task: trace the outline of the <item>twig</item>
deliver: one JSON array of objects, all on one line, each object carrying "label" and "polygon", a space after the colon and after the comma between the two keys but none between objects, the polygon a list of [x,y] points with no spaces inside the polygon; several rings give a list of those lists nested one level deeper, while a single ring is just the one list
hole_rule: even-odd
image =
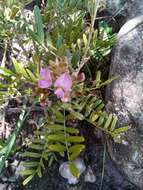
[{"label": "twig", "polygon": [[1,67],[5,67],[6,57],[7,49],[8,45],[6,41],[4,49],[3,59],[2,57]]},{"label": "twig", "polygon": [[106,142],[104,142],[104,148],[103,155],[103,159],[102,170],[101,181],[99,190],[102,190],[103,182],[105,169],[106,153]]},{"label": "twig", "polygon": [[68,160],[69,161],[71,161],[69,153],[69,151],[67,139],[66,127],[65,114],[65,108],[64,111],[64,131],[65,143],[67,152]]},{"label": "twig", "polygon": [[98,8],[100,1],[101,0],[93,0],[93,3],[92,3],[94,6],[93,15],[91,17],[91,24],[90,31],[87,44],[85,51],[85,52],[82,59],[78,69],[77,70],[77,74],[78,74],[85,64],[86,62],[87,64],[87,61],[91,58],[88,57],[87,59],[87,55],[91,41],[94,30],[94,25],[97,13]]},{"label": "twig", "polygon": [[[20,108],[6,108],[4,109],[7,115],[16,114],[20,113],[22,109],[22,107],[18,107]],[[28,107],[27,106],[26,111],[30,111],[33,112],[31,111],[40,112],[44,112],[44,108],[43,108],[39,106],[35,106],[31,107]]]},{"label": "twig", "polygon": [[[3,59],[2,57],[1,67],[5,67],[6,59],[7,48],[8,46],[7,41],[5,44],[4,50]],[[1,123],[2,122],[1,124],[1,128],[4,132],[5,130],[5,110],[3,113],[2,119]]]}]

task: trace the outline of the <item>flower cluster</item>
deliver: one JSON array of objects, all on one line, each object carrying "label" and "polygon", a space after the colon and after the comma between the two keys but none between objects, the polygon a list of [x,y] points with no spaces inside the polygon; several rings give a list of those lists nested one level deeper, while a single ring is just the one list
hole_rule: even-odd
[{"label": "flower cluster", "polygon": [[66,102],[70,101],[70,95],[72,88],[72,79],[68,72],[63,73],[57,77],[55,81],[53,81],[52,75],[52,71],[50,69],[46,68],[42,68],[40,72],[40,80],[38,80],[38,87],[43,89],[52,87],[53,85],[54,89],[54,93],[57,97],[61,99],[62,102]]}]

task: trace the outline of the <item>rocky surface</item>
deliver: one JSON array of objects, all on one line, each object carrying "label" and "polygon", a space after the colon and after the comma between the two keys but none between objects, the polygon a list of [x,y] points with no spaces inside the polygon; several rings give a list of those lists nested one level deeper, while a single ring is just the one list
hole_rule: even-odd
[{"label": "rocky surface", "polygon": [[116,114],[119,118],[119,126],[126,124],[131,125],[131,129],[126,133],[126,139],[129,145],[122,145],[114,143],[110,140],[108,145],[109,151],[112,158],[116,163],[118,167],[128,178],[132,182],[142,189],[143,185],[143,50],[143,23],[138,21],[143,20],[141,15],[128,22],[121,29],[118,35],[118,42],[115,48],[114,48],[111,66],[110,69],[110,75],[120,76],[120,78],[112,83],[107,89],[106,97],[107,105],[107,110],[111,112]]}]

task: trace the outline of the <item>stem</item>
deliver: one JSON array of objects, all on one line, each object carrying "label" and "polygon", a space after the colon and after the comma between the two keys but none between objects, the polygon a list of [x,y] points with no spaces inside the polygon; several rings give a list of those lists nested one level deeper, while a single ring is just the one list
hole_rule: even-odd
[{"label": "stem", "polygon": [[8,45],[6,41],[4,49],[3,59],[2,57],[1,67],[5,67],[6,56],[7,50]]},{"label": "stem", "polygon": [[102,170],[101,181],[100,186],[100,190],[102,190],[103,182],[104,175],[105,169],[106,153],[106,142],[104,142],[104,146],[103,157],[103,161]]},{"label": "stem", "polygon": [[91,17],[91,24],[90,31],[89,35],[86,49],[80,64],[78,69],[77,70],[77,74],[78,74],[85,64],[89,59],[88,57],[87,59],[87,54],[89,50],[89,48],[91,41],[94,30],[94,24],[96,17],[98,8],[100,1],[101,0],[92,0],[93,7],[93,11]]},{"label": "stem", "polygon": [[71,161],[69,153],[69,151],[67,139],[66,127],[65,114],[65,108],[64,110],[64,131],[65,143],[67,151],[68,160]]}]

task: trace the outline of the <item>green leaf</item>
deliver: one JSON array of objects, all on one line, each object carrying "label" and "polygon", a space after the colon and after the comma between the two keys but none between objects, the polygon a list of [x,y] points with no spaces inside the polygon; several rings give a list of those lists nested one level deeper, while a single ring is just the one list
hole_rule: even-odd
[{"label": "green leaf", "polygon": [[25,186],[26,185],[32,180],[35,174],[28,176],[23,182],[22,184]]},{"label": "green leaf", "polygon": [[79,132],[79,130],[74,128],[69,127],[65,127],[67,128],[65,129],[67,133],[76,134],[80,133]]},{"label": "green leaf", "polygon": [[[56,124],[49,124],[45,126],[48,127],[50,130],[55,131],[64,131],[64,126]],[[65,131],[66,129],[66,132],[73,134],[78,134],[79,132],[79,130],[74,128],[68,127],[66,127]]]},{"label": "green leaf", "polygon": [[31,80],[31,82],[34,82],[34,84],[37,80],[36,76],[28,69],[26,69],[26,71],[28,75]]},{"label": "green leaf", "polygon": [[72,110],[70,113],[73,117],[80,120],[84,120],[84,116],[80,113]]},{"label": "green leaf", "polygon": [[59,34],[58,33],[56,44],[56,48],[58,49],[62,46],[63,42],[63,37]]},{"label": "green leaf", "polygon": [[97,123],[97,125],[98,127],[102,125],[103,125],[105,118],[102,116],[101,115]]},{"label": "green leaf", "polygon": [[1,156],[0,163],[0,173],[1,173],[5,164],[5,162],[8,158],[14,147],[16,140],[16,139],[22,128],[22,127],[27,115],[25,109],[25,107],[24,107],[19,117],[18,122],[17,121],[16,127],[11,135],[6,142],[6,146],[2,149],[1,148],[0,154],[2,153],[3,156]]},{"label": "green leaf", "polygon": [[80,155],[81,151],[80,149],[75,151],[70,155],[71,162],[72,161],[73,161]]},{"label": "green leaf", "polygon": [[69,136],[71,137],[67,137],[67,142],[72,142],[70,143],[74,142],[72,143],[77,142],[84,142],[85,138],[84,140],[84,137],[74,136]]},{"label": "green leaf", "polygon": [[63,134],[60,134],[56,135],[50,135],[46,138],[48,138],[48,140],[55,141],[59,141],[64,142],[65,138]]},{"label": "green leaf", "polygon": [[24,162],[23,165],[25,167],[37,167],[39,163],[40,162],[34,162],[30,161],[28,162]]},{"label": "green leaf", "polygon": [[53,113],[55,116],[57,121],[63,123],[64,119],[64,117],[62,113],[58,110],[53,109],[51,108]]},{"label": "green leaf", "polygon": [[95,84],[96,82],[96,87],[99,87],[101,82],[101,71],[97,71],[96,79]]},{"label": "green leaf", "polygon": [[35,144],[33,143],[37,143],[44,144],[44,140],[39,138],[40,139],[36,138],[38,139],[33,139],[32,143]]},{"label": "green leaf", "polygon": [[3,75],[10,75],[14,76],[16,74],[11,71],[11,70],[4,68],[6,67],[1,67],[0,65],[0,71],[1,71]]},{"label": "green leaf", "polygon": [[87,37],[84,33],[83,36],[83,38],[84,46],[87,47],[88,43]]},{"label": "green leaf", "polygon": [[31,144],[30,143],[29,148],[37,150],[43,150],[43,145],[39,144]]},{"label": "green leaf", "polygon": [[55,158],[53,157],[55,156],[51,156],[48,162],[48,165],[50,168],[53,163]]},{"label": "green leaf", "polygon": [[30,152],[26,151],[28,152],[26,152],[21,156],[25,157],[36,158],[40,158],[41,156],[41,154],[40,153]]},{"label": "green leaf", "polygon": [[103,109],[105,105],[102,103],[97,106],[99,107],[96,107],[96,112],[98,112]]},{"label": "green leaf", "polygon": [[112,115],[111,113],[108,117],[104,126],[105,129],[107,129],[110,125],[112,121]]},{"label": "green leaf", "polygon": [[129,130],[130,128],[130,126],[126,126],[122,127],[115,129],[113,133],[116,134],[124,133],[125,132]]},{"label": "green leaf", "polygon": [[[44,169],[45,169],[44,162],[43,164],[43,159],[41,159],[40,162],[40,166]],[[43,158],[44,158],[44,157],[43,156]]]},{"label": "green leaf", "polygon": [[30,170],[26,169],[28,170],[24,170],[20,172],[22,176],[23,175],[24,176],[34,174],[35,172],[35,170],[29,169]]},{"label": "green leaf", "polygon": [[99,114],[96,114],[96,112],[92,112],[89,119],[92,123],[96,121],[99,117]]},{"label": "green leaf", "polygon": [[27,75],[27,74],[22,64],[18,62],[17,61],[14,57],[13,60],[12,58],[13,64],[17,75],[18,74],[23,75]]},{"label": "green leaf", "polygon": [[18,12],[19,11],[19,7],[15,6],[13,6],[11,10],[11,14],[10,18],[13,19],[14,19],[14,18]]},{"label": "green leaf", "polygon": [[91,96],[92,95],[88,95],[88,96],[82,98],[82,100],[79,106],[79,110],[78,108],[79,112],[81,112],[83,110]]},{"label": "green leaf", "polygon": [[39,166],[37,170],[38,177],[41,178],[42,176],[41,166]]},{"label": "green leaf", "polygon": [[57,131],[64,130],[64,127],[62,125],[54,124],[46,124],[46,128],[47,126],[50,130]]},{"label": "green leaf", "polygon": [[111,83],[115,80],[119,79],[119,76],[114,76],[116,77],[113,77],[109,79],[97,86],[97,88],[100,88],[107,85]]},{"label": "green leaf", "polygon": [[81,144],[76,144],[78,145],[74,145],[69,148],[69,152],[72,153],[77,151],[81,152],[84,148],[85,150],[85,145]]},{"label": "green leaf", "polygon": [[44,36],[43,23],[42,18],[39,7],[36,5],[34,8],[34,12],[35,22],[35,26],[37,34],[40,40],[40,43],[43,44],[44,42]]},{"label": "green leaf", "polygon": [[89,103],[90,104],[86,106],[85,117],[88,117],[90,114],[94,107],[94,103],[91,104]]},{"label": "green leaf", "polygon": [[69,165],[70,170],[73,176],[77,178],[79,178],[80,174],[79,175],[79,171],[75,164],[72,162],[70,162]]},{"label": "green leaf", "polygon": [[81,48],[81,39],[77,39],[77,44],[79,51]]},{"label": "green leaf", "polygon": [[102,105],[102,100],[97,100],[94,104],[94,108],[97,108],[101,103]]},{"label": "green leaf", "polygon": [[52,144],[54,145],[49,145],[48,149],[49,147],[49,150],[57,152],[62,152],[66,151],[66,147],[60,144]]},{"label": "green leaf", "polygon": [[34,41],[38,42],[41,46],[42,44],[41,45],[41,40],[38,35],[39,34],[37,34],[34,32],[29,28],[28,27],[29,36],[30,34],[33,40]]},{"label": "green leaf", "polygon": [[117,116],[114,116],[113,119],[112,123],[110,127],[110,131],[114,131],[116,126],[116,124],[118,120]]}]

